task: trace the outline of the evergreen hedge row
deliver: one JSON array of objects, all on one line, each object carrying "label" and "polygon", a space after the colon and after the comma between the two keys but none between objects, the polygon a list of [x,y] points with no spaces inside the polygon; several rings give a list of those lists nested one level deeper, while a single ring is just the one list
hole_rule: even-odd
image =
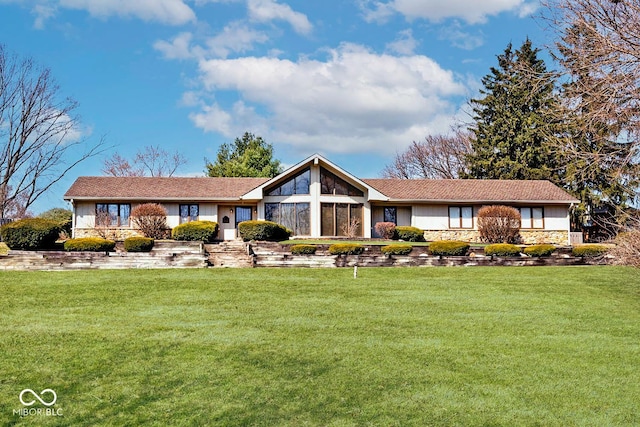
[{"label": "evergreen hedge row", "polygon": [[100,252],[109,252],[115,249],[116,242],[112,240],[108,240],[100,237],[87,237],[83,238],[78,238],[66,240],[64,244],[64,249],[67,251],[77,251]]},{"label": "evergreen hedge row", "polygon": [[174,240],[185,241],[196,241],[213,242],[218,234],[218,223],[211,221],[193,221],[185,223],[176,226],[172,231],[172,237]]},{"label": "evergreen hedge row", "polygon": [[12,222],[5,225],[0,228],[2,239],[10,249],[17,250],[30,250],[49,249],[53,248],[56,241],[59,237],[62,227],[59,221],[41,218],[30,218]]}]

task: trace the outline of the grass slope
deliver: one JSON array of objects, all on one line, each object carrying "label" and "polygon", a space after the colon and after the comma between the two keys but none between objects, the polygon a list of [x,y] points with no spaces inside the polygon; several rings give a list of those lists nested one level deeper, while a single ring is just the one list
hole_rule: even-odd
[{"label": "grass slope", "polygon": [[[361,269],[355,281],[351,269],[287,269],[42,272],[0,272],[0,425],[141,425],[380,426],[588,426],[639,425],[638,398],[640,391],[640,285],[636,270],[612,267],[538,268],[479,268]],[[23,407],[17,399],[21,389],[52,389],[57,393],[61,417],[34,415],[21,418],[11,412]]]}]

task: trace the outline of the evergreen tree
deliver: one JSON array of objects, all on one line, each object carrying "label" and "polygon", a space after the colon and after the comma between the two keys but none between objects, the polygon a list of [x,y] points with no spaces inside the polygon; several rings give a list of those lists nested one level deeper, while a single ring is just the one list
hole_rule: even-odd
[{"label": "evergreen tree", "polygon": [[241,138],[236,138],[233,144],[222,144],[218,151],[215,163],[211,163],[205,159],[207,175],[211,177],[274,177],[279,174],[282,170],[279,160],[273,158],[273,145],[266,143],[260,136],[256,137],[253,133],[246,132]]},{"label": "evergreen tree", "polygon": [[561,178],[557,173],[557,159],[551,147],[547,142],[549,134],[554,133],[554,122],[551,113],[559,105],[554,92],[555,81],[542,59],[538,58],[539,49],[534,49],[528,38],[519,49],[514,52],[511,43],[498,58],[498,67],[492,67],[491,72],[482,79],[484,87],[480,92],[484,97],[470,100],[475,122],[470,129],[475,135],[472,145],[472,152],[467,157],[468,172],[461,175],[465,178],[492,179],[548,179],[561,184]]}]

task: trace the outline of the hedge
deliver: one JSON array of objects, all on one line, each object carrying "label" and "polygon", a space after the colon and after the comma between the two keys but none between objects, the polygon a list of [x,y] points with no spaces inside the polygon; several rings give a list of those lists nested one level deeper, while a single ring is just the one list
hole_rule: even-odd
[{"label": "hedge", "polygon": [[258,241],[278,241],[287,240],[292,233],[292,231],[281,225],[271,221],[261,221],[251,220],[249,221],[245,221],[238,224],[238,232],[244,241],[249,241],[253,240]]},{"label": "hedge", "polygon": [[505,257],[512,256],[517,256],[521,253],[521,248],[516,245],[504,243],[499,243],[497,244],[492,244],[485,247],[485,255],[490,256],[501,256]]},{"label": "hedge", "polygon": [[424,234],[422,230],[418,228],[409,226],[397,226],[395,230],[395,237],[399,240],[407,241],[412,242],[425,242]]},{"label": "hedge", "polygon": [[290,249],[292,254],[295,255],[312,255],[316,253],[317,247],[314,245],[300,244],[296,245],[292,245]]},{"label": "hedge", "polygon": [[432,255],[439,256],[465,256],[471,246],[468,243],[460,241],[436,241],[429,244],[429,251]]},{"label": "hedge", "polygon": [[577,245],[572,248],[572,255],[578,257],[596,257],[604,255],[609,249],[609,247],[605,245],[599,244],[583,244],[581,245]]},{"label": "hedge", "polygon": [[78,251],[101,252],[108,252],[114,250],[116,242],[112,240],[108,240],[100,237],[87,237],[85,238],[76,238],[65,241],[64,248],[67,251]]},{"label": "hedge", "polygon": [[385,246],[381,247],[381,252],[386,255],[407,255],[411,252],[413,248],[411,245],[403,244],[394,244]]},{"label": "hedge", "polygon": [[30,218],[16,221],[6,224],[0,228],[2,239],[10,249],[17,250],[29,250],[48,249],[52,248],[59,237],[62,228],[60,221],[40,218]]},{"label": "hedge", "polygon": [[130,252],[150,252],[154,245],[154,239],[146,237],[137,237],[130,237],[124,240],[124,247],[125,251]]},{"label": "hedge", "polygon": [[174,240],[185,241],[199,241],[210,242],[214,241],[218,233],[218,223],[211,221],[192,221],[190,222],[184,223],[177,226],[172,230],[172,237]]},{"label": "hedge", "polygon": [[361,244],[342,243],[334,244],[330,246],[328,250],[331,255],[359,255],[363,253],[365,248]]},{"label": "hedge", "polygon": [[523,253],[529,256],[534,257],[546,257],[551,255],[556,249],[555,245],[547,244],[542,244],[536,245],[526,247],[523,251]]}]

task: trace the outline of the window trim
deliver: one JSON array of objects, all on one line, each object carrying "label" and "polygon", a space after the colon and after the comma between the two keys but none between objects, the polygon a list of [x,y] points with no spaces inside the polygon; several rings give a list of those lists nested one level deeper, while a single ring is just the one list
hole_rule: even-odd
[{"label": "window trim", "polygon": [[[473,206],[467,205],[456,205],[454,206],[448,206],[448,219],[449,229],[459,229],[470,230],[474,229],[475,225],[474,211]],[[463,210],[470,210],[471,216],[467,218],[463,215]],[[452,210],[457,208],[458,212],[458,216],[456,217],[452,216]],[[465,219],[469,219],[470,219],[470,225],[465,226]]]}]

